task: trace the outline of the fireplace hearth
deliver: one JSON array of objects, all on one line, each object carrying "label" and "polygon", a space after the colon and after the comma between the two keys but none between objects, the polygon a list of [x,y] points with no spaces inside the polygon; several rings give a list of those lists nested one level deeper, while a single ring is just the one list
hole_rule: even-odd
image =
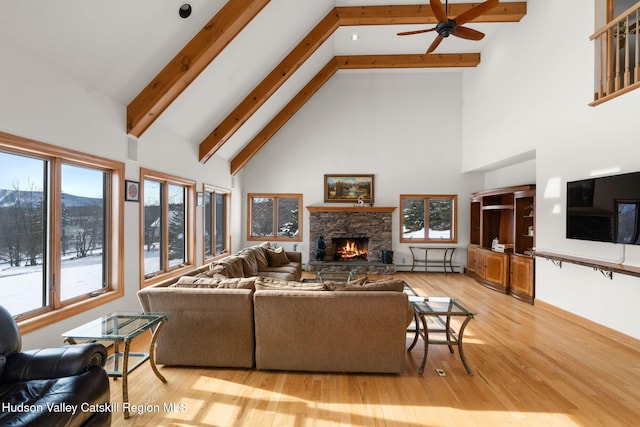
[{"label": "fireplace hearth", "polygon": [[347,238],[332,238],[333,260],[338,261],[350,262],[353,261],[368,261],[368,245],[369,239],[366,237],[349,237]]}]

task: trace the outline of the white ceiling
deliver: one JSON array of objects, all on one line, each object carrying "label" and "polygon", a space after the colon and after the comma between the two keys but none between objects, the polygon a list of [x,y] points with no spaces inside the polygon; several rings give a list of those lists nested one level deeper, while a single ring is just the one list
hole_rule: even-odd
[{"label": "white ceiling", "polygon": [[[227,2],[221,0],[0,0],[0,43],[7,43],[36,57],[91,88],[100,90],[126,107],[135,97],[182,48]],[[428,0],[272,0],[157,120],[152,126],[163,126],[197,146],[300,41],[335,6],[428,4]],[[397,32],[429,27],[421,25],[359,26],[339,28],[312,56],[216,154],[229,160],[335,55],[424,53],[434,37],[435,33],[401,37],[396,36]],[[439,53],[479,53],[504,26],[516,24],[494,24],[483,23],[466,25],[486,33],[482,41],[468,41],[453,37],[444,40],[438,49]],[[178,17],[178,8],[185,2],[192,4],[193,13],[187,20]],[[358,41],[351,40],[354,33],[358,34]],[[460,0],[453,0],[449,3],[465,3]]]}]

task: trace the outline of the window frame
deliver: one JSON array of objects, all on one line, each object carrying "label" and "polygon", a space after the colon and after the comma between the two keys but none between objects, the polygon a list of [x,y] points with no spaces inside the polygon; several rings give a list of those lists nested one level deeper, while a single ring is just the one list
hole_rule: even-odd
[{"label": "window frame", "polygon": [[[303,195],[299,193],[247,193],[247,241],[266,241],[301,242],[303,234]],[[254,236],[251,234],[252,230],[252,220],[253,204],[252,202],[254,198],[274,198],[273,224],[274,236]],[[277,226],[278,222],[277,211],[278,204],[277,201],[281,198],[294,198],[298,199],[298,234],[294,237],[282,237],[277,235]]]},{"label": "window frame", "polygon": [[[458,232],[457,228],[458,222],[457,208],[458,204],[457,195],[453,194],[401,194],[399,208],[400,243],[457,243]],[[452,235],[450,239],[435,239],[429,238],[429,209],[428,211],[429,201],[435,199],[442,200],[444,199],[452,201],[453,205],[451,222],[452,221],[451,231]],[[425,203],[425,238],[411,239],[404,238],[404,202],[409,199],[423,200]]]},{"label": "window frame", "polygon": [[[16,316],[18,327],[22,334],[33,331],[95,308],[124,296],[124,177],[125,163],[5,133],[0,132],[0,149],[10,154],[33,157],[50,163],[46,192],[49,199],[48,208],[44,217],[47,223],[45,234],[50,240],[47,250],[48,263],[44,275],[45,279],[43,291],[48,295],[49,303],[44,307]],[[54,281],[59,278],[62,266],[60,260],[61,223],[57,220],[62,212],[61,187],[61,173],[62,164],[66,164],[100,170],[109,174],[108,189],[105,199],[107,219],[104,226],[109,228],[105,234],[108,240],[105,244],[108,252],[104,266],[106,275],[106,286],[99,291],[60,302],[60,288]]]},{"label": "window frame", "polygon": [[[212,250],[213,254],[209,256],[205,253],[206,243],[206,237],[205,233],[206,227],[206,213],[203,213],[203,224],[202,237],[203,247],[202,245],[204,263],[210,262],[216,259],[230,254],[231,249],[230,218],[231,191],[226,189],[207,184],[203,184],[204,197],[207,198],[207,193],[211,193],[215,199],[215,197],[218,193],[224,195],[225,201],[225,235],[224,239],[227,250],[220,253],[216,253],[215,245],[216,237],[216,229],[215,225],[217,220],[215,203],[211,206],[212,212],[212,221],[211,228],[213,232],[212,240],[214,243]],[[204,203],[202,207],[206,208],[206,203]]]},{"label": "window frame", "polygon": [[[139,251],[140,285],[141,289],[169,278],[177,276],[195,267],[195,225],[196,181],[141,167],[140,172],[139,235],[140,240]],[[185,241],[186,259],[181,265],[170,267],[168,260],[168,251],[164,245],[161,249],[164,261],[162,270],[148,276],[144,272],[144,254],[145,250],[144,231],[144,184],[145,180],[160,182],[162,186],[163,197],[161,211],[164,219],[168,217],[169,207],[167,202],[168,198],[169,185],[183,186],[186,190],[185,207],[185,228],[186,232]],[[162,231],[164,242],[168,241],[168,225],[167,221],[162,221]]]}]

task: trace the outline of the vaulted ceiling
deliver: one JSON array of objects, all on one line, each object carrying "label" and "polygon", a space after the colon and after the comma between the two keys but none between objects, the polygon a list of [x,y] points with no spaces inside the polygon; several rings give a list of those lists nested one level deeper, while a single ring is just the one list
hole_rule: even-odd
[{"label": "vaulted ceiling", "polygon": [[[196,145],[203,163],[214,154],[230,160],[232,174],[237,173],[252,157],[325,82],[340,70],[362,70],[399,69],[426,72],[430,69],[451,70],[475,66],[480,62],[482,49],[494,39],[505,25],[515,25],[526,13],[526,2],[504,2],[466,26],[483,32],[487,35],[482,41],[471,41],[449,36],[433,54],[424,54],[435,36],[434,32],[400,38],[395,33],[433,27],[437,22],[427,1],[363,0],[228,0],[111,0],[107,2],[20,0],[0,17],[0,42],[8,43],[51,64],[88,87],[99,90],[127,106],[127,133],[140,139],[151,126],[162,126]],[[448,15],[454,17],[478,4],[451,0]],[[178,18],[178,9],[185,1],[191,4],[194,13],[187,19]]]}]

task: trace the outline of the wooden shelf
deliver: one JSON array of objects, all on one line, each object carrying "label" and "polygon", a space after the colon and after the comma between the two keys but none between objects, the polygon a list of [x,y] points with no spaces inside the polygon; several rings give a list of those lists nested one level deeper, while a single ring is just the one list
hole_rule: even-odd
[{"label": "wooden shelf", "polygon": [[481,208],[484,210],[513,210],[514,206],[512,205],[488,205]]},{"label": "wooden shelf", "polygon": [[[533,257],[527,256],[526,252],[535,246],[534,232],[535,228],[535,184],[506,187],[472,193],[470,201],[470,235],[467,258],[468,269],[481,284],[527,302],[532,303],[535,297],[535,265]],[[512,252],[499,254],[490,250],[494,239],[510,248]]]},{"label": "wooden shelf", "polygon": [[534,256],[551,260],[560,267],[562,262],[566,262],[593,268],[595,270],[599,270],[602,274],[611,279],[612,277],[612,273],[617,273],[636,277],[640,277],[640,267],[601,261],[578,257],[570,256],[548,252],[539,252],[537,251],[532,253]]}]

